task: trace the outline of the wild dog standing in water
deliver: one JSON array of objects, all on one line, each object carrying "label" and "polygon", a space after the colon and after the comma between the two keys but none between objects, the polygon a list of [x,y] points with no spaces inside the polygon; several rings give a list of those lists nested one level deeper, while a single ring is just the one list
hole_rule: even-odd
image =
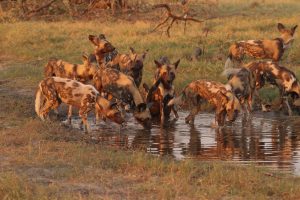
[{"label": "wild dog standing in water", "polygon": [[122,72],[127,75],[131,76],[134,80],[137,87],[139,87],[141,83],[142,79],[143,69],[143,62],[145,58],[148,51],[148,50],[141,54],[137,54],[134,49],[130,46],[130,54],[119,54],[111,44],[111,43],[106,40],[105,35],[101,34],[99,35],[101,36],[97,37],[92,35],[89,36],[89,40],[95,45],[95,53],[99,66],[102,65],[111,67],[116,69]]},{"label": "wild dog standing in water", "polygon": [[232,60],[241,61],[245,55],[255,58],[262,59],[271,59],[275,62],[278,62],[281,58],[285,50],[290,47],[294,39],[294,35],[297,25],[291,28],[292,29],[288,29],[282,24],[278,22],[278,29],[281,34],[279,38],[272,39],[258,40],[254,40],[240,41],[235,43],[230,46],[229,51],[229,55],[227,60],[225,64],[225,69],[232,67]]},{"label": "wild dog standing in water", "polygon": [[232,91],[226,89],[226,86],[222,84],[217,82],[201,80],[197,80],[187,85],[179,97],[173,99],[167,104],[170,106],[176,104],[180,104],[187,103],[193,107],[190,113],[185,119],[186,123],[193,123],[196,115],[200,112],[201,107],[201,103],[208,102],[216,108],[215,121],[219,127],[224,125],[226,116],[229,121],[234,121],[236,118],[241,107],[240,103]]},{"label": "wild dog standing in water", "polygon": [[151,126],[151,117],[149,109],[145,103],[138,89],[135,84],[134,80],[132,78],[117,70],[109,67],[101,67],[96,73],[93,79],[95,87],[100,93],[104,92],[109,94],[125,103],[131,105],[135,109],[134,116],[137,120],[139,122],[144,126],[148,128]]},{"label": "wild dog standing in water", "polygon": [[248,115],[252,110],[252,103],[253,95],[255,92],[255,86],[256,82],[255,77],[255,73],[247,68],[243,67],[239,69],[238,69],[230,74],[229,73],[228,79],[228,83],[225,85],[227,89],[232,91],[239,100],[242,106],[244,111],[246,111]]},{"label": "wild dog standing in water", "polygon": [[[85,54],[82,55],[83,59],[83,64],[72,64],[61,60],[55,59],[50,60],[47,64],[44,69],[44,73],[45,77],[50,77],[55,76],[63,78],[68,78],[80,81],[81,82],[86,83],[91,80],[98,69],[96,65],[92,63],[92,57]],[[68,112],[68,121],[70,125],[71,123],[72,111],[72,107],[70,104]]]},{"label": "wild dog standing in water", "polygon": [[97,119],[101,115],[119,124],[123,124],[124,120],[119,110],[115,109],[111,103],[107,100],[99,95],[99,93],[94,87],[90,85],[86,85],[74,80],[64,78],[56,77],[51,77],[45,79],[40,82],[36,95],[35,104],[35,110],[38,115],[41,119],[45,118],[51,109],[57,109],[61,102],[65,103],[69,105],[75,106],[79,108],[79,114],[81,118],[87,132],[90,132],[90,128],[87,119],[87,115],[91,110],[95,109]]},{"label": "wild dog standing in water", "polygon": [[281,107],[284,101],[288,109],[289,116],[290,115],[292,115],[292,111],[288,102],[288,96],[291,95],[293,99],[294,100],[300,97],[300,85],[298,80],[294,73],[288,69],[282,66],[281,66],[277,63],[270,61],[265,62],[262,61],[258,62],[252,62],[246,65],[245,67],[247,67],[250,71],[254,72],[256,81],[256,89],[258,90],[264,86],[266,82],[267,82],[278,87],[280,92],[281,103]]},{"label": "wild dog standing in water", "polygon": [[144,86],[145,91],[146,89],[147,95],[147,103],[152,103],[150,110],[152,117],[160,117],[161,122],[163,123],[165,118],[169,118],[170,116],[171,111],[173,111],[175,115],[176,119],[178,116],[177,112],[174,107],[174,105],[170,106],[167,106],[169,101],[174,98],[175,94],[175,89],[173,83],[176,77],[176,71],[178,66],[180,62],[180,60],[179,60],[172,64],[171,65],[168,59],[164,59],[162,63],[158,61],[154,61],[156,65],[157,68],[155,74],[154,82],[153,86],[149,89],[149,88],[145,83]]}]

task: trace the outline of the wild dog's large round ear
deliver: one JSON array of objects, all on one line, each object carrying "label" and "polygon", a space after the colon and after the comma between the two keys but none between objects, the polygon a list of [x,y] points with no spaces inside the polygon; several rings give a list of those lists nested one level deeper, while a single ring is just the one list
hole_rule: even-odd
[{"label": "wild dog's large round ear", "polygon": [[156,64],[157,68],[161,68],[163,65],[159,62],[156,60],[154,60],[155,64]]},{"label": "wild dog's large round ear", "polygon": [[180,62],[180,59],[173,64],[175,67],[176,70]]},{"label": "wild dog's large round ear", "polygon": [[295,26],[291,28],[292,34],[293,35],[294,34],[296,29],[298,26],[299,25],[295,25]]},{"label": "wild dog's large round ear", "polygon": [[277,27],[280,32],[282,32],[285,28],[285,27],[282,23],[278,23],[278,26]]}]

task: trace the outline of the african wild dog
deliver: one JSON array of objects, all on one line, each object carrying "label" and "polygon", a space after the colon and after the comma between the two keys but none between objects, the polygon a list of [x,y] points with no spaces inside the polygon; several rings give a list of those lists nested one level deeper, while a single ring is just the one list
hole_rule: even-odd
[{"label": "african wild dog", "polygon": [[[50,77],[55,76],[63,78],[68,78],[72,79],[77,80],[83,83],[86,83],[91,80],[98,69],[98,67],[94,64],[93,63],[93,56],[89,56],[85,54],[82,55],[83,59],[83,64],[73,64],[60,60],[55,59],[51,59],[47,64],[44,69],[44,76],[46,77]],[[71,125],[72,107],[70,104],[68,111],[68,121]]]},{"label": "african wild dog", "polygon": [[85,54],[82,55],[83,59],[83,64],[72,64],[61,60],[55,59],[51,59],[47,64],[44,69],[44,76],[47,77],[55,76],[65,78],[75,79],[81,82],[85,83],[89,81],[90,80],[92,80],[93,76],[98,69],[98,67],[92,63],[92,56],[89,56]]},{"label": "african wild dog", "polygon": [[150,128],[151,124],[151,116],[149,110],[142,97],[132,78],[121,72],[115,69],[108,67],[104,67],[102,66],[96,73],[93,79],[95,88],[101,93],[107,93],[111,95],[115,98],[127,104],[131,105],[131,107],[135,109],[134,116],[138,122],[140,122],[144,127]]},{"label": "african wild dog", "polygon": [[291,95],[293,99],[294,100],[300,97],[300,84],[297,78],[293,72],[285,67],[281,66],[277,63],[271,61],[263,62],[265,61],[261,61],[259,62],[252,62],[246,65],[245,67],[247,67],[250,71],[254,72],[256,81],[256,89],[258,90],[264,86],[266,82],[267,82],[278,87],[280,92],[281,103],[281,107],[283,102],[287,105],[289,115],[292,115],[292,111],[288,102],[287,96]]},{"label": "african wild dog", "polygon": [[99,36],[89,35],[89,40],[93,43],[95,48],[94,53],[95,56],[99,66],[107,64],[109,61],[113,61],[112,60],[118,53],[114,46],[108,41],[107,40],[104,34],[100,34]]},{"label": "african wild dog", "polygon": [[232,67],[232,60],[236,60],[240,62],[245,55],[255,58],[262,59],[271,59],[275,62],[278,62],[281,58],[284,52],[292,43],[294,39],[294,35],[297,25],[289,29],[285,28],[284,24],[278,23],[278,29],[281,34],[279,38],[272,39],[258,40],[254,40],[240,41],[235,43],[230,46],[229,51],[229,55],[227,60],[225,64],[225,69]]},{"label": "african wild dog", "polygon": [[131,76],[134,80],[138,88],[141,85],[143,70],[143,62],[145,58],[148,51],[148,50],[141,54],[137,54],[134,49],[130,46],[130,54],[119,54],[117,50],[113,47],[111,43],[107,41],[105,35],[101,33],[99,37],[98,37],[91,35],[90,34],[89,39],[95,46],[95,54],[97,61],[99,65],[103,65],[107,67],[111,67],[116,69],[122,72],[127,75]]},{"label": "african wild dog", "polygon": [[87,117],[88,112],[94,109],[96,114],[97,118],[101,115],[106,118],[108,118],[117,123],[121,125],[124,121],[120,111],[114,108],[112,104],[107,100],[99,95],[99,92],[92,86],[83,84],[75,80],[57,77],[50,77],[46,78],[40,82],[36,95],[35,104],[35,110],[37,114],[41,119],[45,118],[51,109],[57,109],[62,102],[79,108],[79,114],[81,118],[87,132],[90,132],[90,128],[88,124]]},{"label": "african wild dog", "polygon": [[197,80],[187,85],[179,97],[173,99],[167,104],[170,105],[187,103],[193,107],[189,115],[185,119],[186,123],[193,123],[196,114],[198,114],[201,108],[201,104],[207,101],[211,104],[216,107],[216,111],[215,120],[218,126],[223,126],[225,122],[225,116],[230,121],[234,121],[236,118],[240,110],[241,106],[239,101],[232,91],[226,89],[226,86],[222,84],[217,82],[201,80]]},{"label": "african wild dog", "polygon": [[179,64],[181,60],[179,60],[172,64],[171,65],[167,56],[165,59],[161,59],[162,62],[154,61],[156,65],[156,70],[154,79],[154,83],[150,89],[145,83],[144,88],[147,93],[147,103],[152,103],[150,110],[152,117],[160,117],[161,122],[163,123],[165,118],[169,118],[172,110],[176,118],[178,118],[177,112],[173,106],[167,106],[169,101],[174,98],[175,94],[175,89],[173,83],[175,79],[176,75],[176,71]]},{"label": "african wild dog", "polygon": [[242,67],[228,76],[228,83],[225,85],[227,89],[232,91],[239,100],[242,106],[243,110],[247,112],[248,115],[252,110],[252,102],[253,96],[255,92],[255,85],[256,81],[254,72],[248,69],[249,68]]},{"label": "african wild dog", "polygon": [[148,50],[141,54],[137,54],[133,48],[131,46],[130,49],[130,54],[117,54],[109,63],[110,65],[119,70],[125,74],[131,76],[134,80],[137,87],[139,88],[140,85],[142,80],[143,70],[143,62],[147,54]]}]

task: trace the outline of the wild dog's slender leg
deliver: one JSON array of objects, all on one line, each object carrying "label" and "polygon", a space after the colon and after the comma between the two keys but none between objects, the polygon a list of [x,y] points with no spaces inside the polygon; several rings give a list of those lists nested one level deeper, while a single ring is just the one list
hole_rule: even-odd
[{"label": "wild dog's slender leg", "polygon": [[253,99],[253,94],[252,91],[249,95],[248,99],[247,100],[248,110],[250,114],[252,111],[252,107],[253,101],[252,103]]},{"label": "wild dog's slender leg", "polygon": [[286,104],[288,111],[289,116],[293,116],[291,115],[293,114],[291,108],[289,104],[288,99],[286,96],[284,99],[284,103]]},{"label": "wild dog's slender leg", "polygon": [[199,106],[194,106],[189,115],[185,118],[185,122],[188,124],[192,124],[194,123],[194,119],[196,115],[200,112],[201,107]]},{"label": "wild dog's slender leg", "polygon": [[175,116],[175,118],[177,118],[178,120],[179,116],[176,109],[174,105],[172,105],[171,108]]},{"label": "wild dog's slender leg", "polygon": [[226,112],[224,109],[218,109],[216,110],[215,119],[216,121],[218,126],[223,126],[225,122]]},{"label": "wild dog's slender leg", "polygon": [[261,99],[257,90],[255,90],[254,95],[255,99],[254,97],[254,102],[255,102],[257,98],[258,102],[258,103],[264,112],[263,105],[263,103]]},{"label": "wild dog's slender leg", "polygon": [[161,123],[164,123],[165,118],[164,113],[164,106],[162,97],[159,101],[160,107],[160,113]]},{"label": "wild dog's slender leg", "polygon": [[72,107],[70,104],[68,111],[68,123],[71,124],[72,114]]},{"label": "wild dog's slender leg", "polygon": [[282,109],[284,101],[284,89],[282,87],[278,86],[280,95],[280,104],[279,109]]},{"label": "wild dog's slender leg", "polygon": [[88,123],[87,116],[88,112],[92,110],[94,106],[94,103],[89,102],[88,99],[83,99],[82,104],[81,102],[81,106],[79,110],[79,115],[82,119],[82,123],[84,124],[85,130],[86,133],[90,133],[90,127]]}]

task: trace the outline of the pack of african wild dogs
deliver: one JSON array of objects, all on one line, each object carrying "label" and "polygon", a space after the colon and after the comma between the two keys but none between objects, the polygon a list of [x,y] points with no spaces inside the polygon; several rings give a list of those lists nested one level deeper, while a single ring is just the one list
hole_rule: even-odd
[{"label": "pack of african wild dogs", "polygon": [[[74,64],[58,59],[50,59],[44,69],[44,78],[38,85],[35,102],[35,111],[42,120],[49,118],[49,113],[52,109],[57,115],[59,105],[63,103],[69,106],[67,121],[72,124],[72,107],[77,107],[82,121],[82,127],[87,132],[91,132],[87,117],[90,111],[94,111],[96,120],[110,120],[122,126],[126,123],[127,113],[131,113],[138,122],[146,128],[151,128],[152,120],[157,118],[162,123],[170,118],[172,113],[178,119],[177,105],[188,105],[190,112],[185,119],[185,123],[193,123],[196,115],[200,112],[202,103],[210,103],[215,109],[215,125],[219,127],[226,123],[235,121],[239,113],[243,113],[244,117],[249,118],[253,109],[254,98],[261,104],[258,91],[268,83],[275,86],[279,89],[280,99],[280,107],[286,107],[289,115],[293,115],[293,107],[298,106],[300,97],[300,85],[298,79],[292,71],[279,63],[286,49],[290,47],[294,39],[294,35],[297,25],[291,28],[287,28],[279,22],[277,26],[280,33],[280,37],[273,39],[238,41],[230,45],[228,58],[225,64],[223,75],[227,77],[228,82],[224,84],[215,81],[205,80],[196,80],[188,84],[180,94],[176,95],[173,83],[176,77],[176,72],[181,60],[171,62],[168,57],[163,56],[154,61],[156,67],[153,84],[149,86],[144,83],[141,87],[144,64],[148,51],[137,53],[132,47],[129,54],[120,54],[103,33],[98,36],[89,35],[88,39],[94,47],[93,54],[82,54],[83,64]],[[243,64],[242,60],[246,56],[255,60],[247,64]],[[265,111],[269,107],[261,106]]]}]

